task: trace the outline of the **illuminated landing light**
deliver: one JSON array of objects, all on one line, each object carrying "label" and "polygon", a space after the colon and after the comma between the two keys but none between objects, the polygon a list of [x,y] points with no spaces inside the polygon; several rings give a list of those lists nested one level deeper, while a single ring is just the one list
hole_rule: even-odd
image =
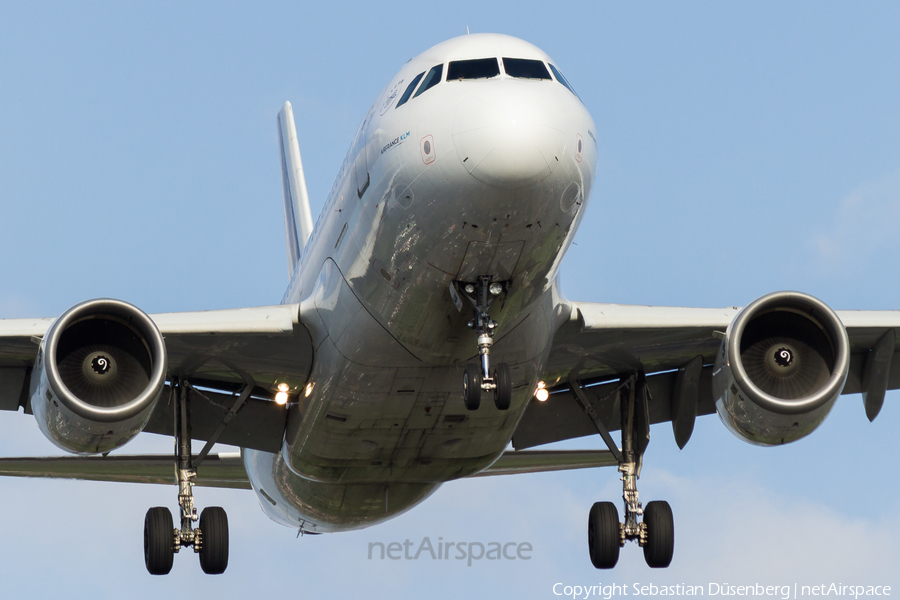
[{"label": "illuminated landing light", "polygon": [[543,381],[539,381],[534,395],[537,400],[541,402],[545,402],[549,397],[549,391],[547,390]]},{"label": "illuminated landing light", "polygon": [[315,386],[315,383],[311,382],[305,386],[304,395],[305,397],[309,397],[311,394]]},{"label": "illuminated landing light", "polygon": [[282,406],[286,405],[288,401],[288,392],[290,388],[289,384],[282,382],[277,385],[278,392],[276,393],[275,398],[276,403]]}]

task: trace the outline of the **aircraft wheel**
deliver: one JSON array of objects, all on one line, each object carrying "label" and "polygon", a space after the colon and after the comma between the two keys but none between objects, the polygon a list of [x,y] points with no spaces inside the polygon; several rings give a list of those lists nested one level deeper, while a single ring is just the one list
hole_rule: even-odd
[{"label": "aircraft wheel", "polygon": [[479,366],[474,364],[467,364],[465,368],[464,377],[464,401],[465,407],[469,410],[475,410],[479,408],[481,400],[482,375]]},{"label": "aircraft wheel", "polygon": [[669,504],[664,501],[652,501],[647,504],[643,516],[643,522],[646,526],[646,542],[643,547],[645,559],[650,568],[664,568],[669,566],[672,560],[674,551],[674,522],[672,510]]},{"label": "aircraft wheel", "polygon": [[509,409],[511,402],[512,388],[510,371],[506,363],[500,363],[495,367],[493,375],[494,381],[496,386],[494,390],[494,399],[497,409],[505,411]]},{"label": "aircraft wheel", "polygon": [[222,574],[226,569],[228,564],[229,544],[229,537],[227,516],[225,510],[220,507],[207,507],[201,513],[199,521],[199,528],[201,532],[202,540],[199,556],[202,570],[208,574]]},{"label": "aircraft wheel", "polygon": [[149,509],[145,517],[144,526],[144,554],[146,568],[151,575],[164,575],[169,573],[173,565],[174,551],[174,528],[172,515],[168,508],[162,507],[154,507]]},{"label": "aircraft wheel", "polygon": [[617,508],[613,502],[598,502],[593,504],[589,515],[588,532],[588,541],[591,561],[596,569],[612,569],[617,563],[620,546],[620,526]]}]

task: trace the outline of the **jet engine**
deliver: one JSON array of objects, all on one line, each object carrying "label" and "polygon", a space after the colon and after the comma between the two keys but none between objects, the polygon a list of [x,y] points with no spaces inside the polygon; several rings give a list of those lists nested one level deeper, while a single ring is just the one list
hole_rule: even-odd
[{"label": "jet engine", "polygon": [[727,427],[740,438],[759,445],[778,445],[798,440],[815,430],[827,416],[845,384],[849,369],[850,350],[846,329],[834,311],[818,299],[798,292],[776,292],[757,299],[738,313],[728,327],[714,366],[712,381],[718,414]]},{"label": "jet engine", "polygon": [[53,323],[42,341],[32,377],[31,405],[39,427],[48,439],[66,451],[83,454],[105,453],[122,446],[144,429],[164,387],[167,362],[164,341],[155,323],[140,309],[125,302],[109,299],[85,301],[69,309]]}]

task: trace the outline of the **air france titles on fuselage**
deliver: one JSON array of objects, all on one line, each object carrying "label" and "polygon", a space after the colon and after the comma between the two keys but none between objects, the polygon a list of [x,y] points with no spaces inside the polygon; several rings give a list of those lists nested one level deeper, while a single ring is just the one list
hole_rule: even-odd
[{"label": "air france titles on fuselage", "polygon": [[408,130],[407,132],[397,137],[392,140],[387,144],[383,146],[380,153],[383,154],[388,151],[401,144],[409,137],[410,133]]}]

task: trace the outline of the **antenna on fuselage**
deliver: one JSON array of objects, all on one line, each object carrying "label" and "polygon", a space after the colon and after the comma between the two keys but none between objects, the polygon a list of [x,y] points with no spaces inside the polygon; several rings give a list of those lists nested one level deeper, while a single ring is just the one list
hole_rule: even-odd
[{"label": "antenna on fuselage", "polygon": [[469,26],[467,24],[466,28],[467,32],[467,36],[468,35],[470,34],[469,30]]},{"label": "antenna on fuselage", "polygon": [[289,277],[292,276],[306,243],[312,232],[313,225],[307,189],[300,155],[295,123],[291,103],[286,101],[277,118],[281,159],[283,196]]}]

